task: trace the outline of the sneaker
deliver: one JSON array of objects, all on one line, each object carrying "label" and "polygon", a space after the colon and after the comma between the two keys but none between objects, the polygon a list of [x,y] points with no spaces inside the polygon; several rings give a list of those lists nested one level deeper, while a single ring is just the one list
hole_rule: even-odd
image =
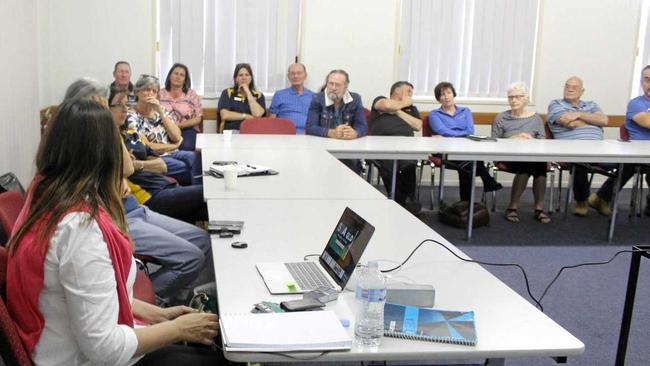
[{"label": "sneaker", "polygon": [[576,201],[574,211],[573,210],[574,215],[582,217],[586,216],[588,211],[588,206],[587,201]]},{"label": "sneaker", "polygon": [[609,203],[605,200],[601,198],[598,194],[594,192],[589,196],[587,201],[589,206],[597,211],[602,215],[607,216],[611,216],[611,211]]},{"label": "sneaker", "polygon": [[503,188],[502,184],[493,179],[489,180],[484,184],[484,192],[488,192],[497,191]]}]

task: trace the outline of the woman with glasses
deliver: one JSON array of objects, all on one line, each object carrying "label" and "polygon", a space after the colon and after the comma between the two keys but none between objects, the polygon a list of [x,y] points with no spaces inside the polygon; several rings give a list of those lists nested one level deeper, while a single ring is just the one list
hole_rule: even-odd
[{"label": "woman with glasses", "polygon": [[199,125],[202,120],[202,108],[200,99],[196,92],[191,87],[191,80],[189,71],[186,65],[179,63],[175,63],[171,68],[165,80],[165,88],[160,90],[160,102],[165,108],[172,119],[181,130],[183,141],[179,147],[181,150],[194,151],[196,142],[196,136],[199,131]]},{"label": "woman with glasses", "polygon": [[[441,104],[440,108],[431,111],[429,115],[429,124],[434,134],[446,137],[462,137],[474,134],[474,125],[472,113],[470,109],[466,107],[458,106],[455,103],[456,92],[454,86],[448,82],[440,82],[434,89],[434,94],[437,101]],[[471,176],[471,166],[470,162],[464,161],[458,161],[459,188],[461,201],[469,201],[471,193],[471,181],[475,178]],[[476,174],[482,179],[484,192],[490,192],[502,189],[502,185],[495,180],[490,174],[482,161],[476,161]]]},{"label": "woman with glasses", "polygon": [[234,82],[234,86],[223,90],[219,100],[218,107],[221,119],[224,123],[224,129],[229,130],[239,130],[241,122],[246,119],[261,117],[265,115],[265,102],[264,95],[255,88],[253,73],[250,65],[246,63],[236,64],[233,76]]},{"label": "woman with glasses", "polygon": [[218,330],[218,320],[215,314],[196,313],[190,308],[182,306],[163,309],[132,298],[137,266],[132,257],[133,246],[127,230],[120,190],[123,157],[119,133],[106,106],[92,99],[74,99],[61,104],[40,145],[36,158],[37,174],[29,188],[24,206],[17,220],[14,234],[8,243],[7,288],[7,307],[18,329],[21,340],[34,365],[148,364],[165,365],[175,355],[190,364],[219,364],[219,354],[172,345],[184,341],[211,345]]},{"label": "woman with glasses", "polygon": [[180,151],[179,147],[183,140],[180,128],[174,122],[160,102],[158,98],[160,87],[158,78],[150,75],[142,75],[136,83],[134,88],[137,101],[135,107],[127,113],[127,127],[136,130],[140,135],[145,145],[149,146],[156,154],[160,155],[167,165],[167,175],[174,177],[181,185],[196,184],[200,182],[201,170],[200,161],[194,151]]},{"label": "woman with glasses", "polygon": [[[528,88],[524,82],[518,82],[510,85],[507,91],[508,102],[511,109],[497,115],[492,125],[492,137],[499,138],[532,139],[545,139],[545,133],[542,120],[539,114],[526,110],[529,100]],[[547,162],[506,162],[507,171],[515,174],[512,185],[510,202],[506,210],[505,217],[508,221],[515,223],[520,222],[517,210],[521,196],[526,187],[530,176],[533,175],[534,215],[535,219],[541,223],[546,224],[551,221],[544,209],[544,202],[546,183]]]}]

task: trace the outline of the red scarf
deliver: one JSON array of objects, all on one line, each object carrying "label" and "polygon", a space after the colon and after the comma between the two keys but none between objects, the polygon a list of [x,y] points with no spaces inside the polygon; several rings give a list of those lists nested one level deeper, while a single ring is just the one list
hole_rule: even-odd
[{"label": "red scarf", "polygon": [[[44,318],[39,308],[39,296],[44,285],[44,263],[51,237],[39,241],[39,235],[45,228],[49,215],[42,215],[22,237],[14,253],[9,256],[7,272],[7,307],[16,325],[18,332],[27,351],[31,354],[39,340],[44,326]],[[99,225],[114,267],[117,293],[117,299],[119,304],[118,323],[133,327],[134,321],[126,283],[132,262],[132,248],[128,239],[112,221],[110,216],[101,205],[99,211],[94,219]],[[26,202],[14,226],[14,233],[24,222],[28,215],[32,201],[34,189],[42,179],[37,176],[32,183],[26,197]],[[61,218],[65,217],[68,213],[81,211],[90,213],[90,207],[86,204],[81,204],[64,213]]]}]

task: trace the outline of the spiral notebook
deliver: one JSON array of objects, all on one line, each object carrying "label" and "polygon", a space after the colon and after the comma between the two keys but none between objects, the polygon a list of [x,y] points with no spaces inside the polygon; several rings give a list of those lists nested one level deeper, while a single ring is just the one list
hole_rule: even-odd
[{"label": "spiral notebook", "polygon": [[473,311],[450,311],[387,303],[384,308],[384,336],[445,343],[476,346],[477,338]]}]

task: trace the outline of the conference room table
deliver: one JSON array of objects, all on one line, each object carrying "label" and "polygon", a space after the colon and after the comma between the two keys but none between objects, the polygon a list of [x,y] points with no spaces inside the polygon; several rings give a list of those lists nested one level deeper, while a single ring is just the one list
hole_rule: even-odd
[{"label": "conference room table", "polygon": [[[286,300],[299,299],[301,295],[270,295],[254,263],[274,261],[302,261],[306,255],[321,253],[345,207],[349,207],[377,228],[361,259],[361,264],[371,260],[379,260],[381,269],[392,268],[404,260],[419,243],[426,239],[434,239],[461,257],[469,258],[438,234],[392,200],[332,199],[289,199],[285,200],[263,199],[212,199],[207,201],[210,220],[240,220],[245,222],[241,234],[227,240],[212,235],[212,245],[219,311],[223,314],[249,313],[255,303],[263,301],[279,302]],[[478,264],[462,262],[438,244],[425,243],[400,270],[388,274],[388,281],[434,285],[436,291],[435,308],[449,310],[474,311],[478,341],[476,347],[384,337],[377,351],[371,352],[354,347],[350,350],[323,353],[291,353],[292,357],[305,361],[441,360],[467,360],[490,359],[490,365],[503,365],[507,358],[530,357],[553,357],[560,361],[583,352],[584,344]],[[353,338],[354,330],[355,306],[354,291],[356,279],[354,274],[345,290],[341,292],[338,299],[328,304],[326,309],[334,311],[340,319],[349,320],[348,334]],[[297,360],[277,353],[225,352],[227,359],[240,362],[288,362]],[[233,249],[230,244],[234,240],[247,242],[248,249]]]},{"label": "conference room table", "polygon": [[238,177],[235,190],[226,190],[224,180],[206,174],[203,179],[204,198],[207,200],[216,199],[368,199],[387,200],[385,196],[371,185],[366,184],[364,180],[326,151],[319,149],[312,149],[298,154],[295,149],[276,147],[272,148],[258,147],[217,149],[206,148],[202,149],[202,162],[204,170],[208,170],[213,162],[234,161],[241,164],[269,167],[278,172],[278,175],[266,175],[245,177]]},{"label": "conference room table", "polygon": [[[619,163],[619,174],[622,164],[650,164],[650,141],[641,141],[625,142],[617,140],[566,140],[544,139],[523,140],[519,139],[499,139],[495,141],[476,141],[465,138],[449,138],[378,136],[368,136],[353,140],[342,140],[302,135],[250,135],[236,134],[226,141],[221,134],[199,134],[197,138],[197,149],[213,148],[223,151],[243,147],[300,149],[305,150],[324,150],[340,159],[385,159],[394,160],[394,167],[398,160],[410,160],[427,159],[431,153],[442,154],[446,159],[473,161],[472,168],[474,172],[476,161],[522,161],[582,163]],[[607,239],[612,241],[617,213],[617,190],[613,197],[613,208],[607,233]],[[475,183],[473,179],[467,230],[467,239],[471,240]]]}]

